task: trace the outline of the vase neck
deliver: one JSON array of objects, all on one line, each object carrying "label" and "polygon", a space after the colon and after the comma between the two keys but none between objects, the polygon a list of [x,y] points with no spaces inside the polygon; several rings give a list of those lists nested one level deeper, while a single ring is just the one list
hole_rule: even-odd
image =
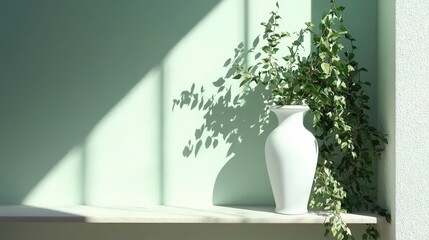
[{"label": "vase neck", "polygon": [[291,120],[296,121],[303,123],[305,114],[309,111],[309,107],[304,105],[292,105],[288,106],[279,106],[271,107],[270,110],[275,113],[278,119],[279,123],[279,124],[285,120],[285,119],[292,118]]}]

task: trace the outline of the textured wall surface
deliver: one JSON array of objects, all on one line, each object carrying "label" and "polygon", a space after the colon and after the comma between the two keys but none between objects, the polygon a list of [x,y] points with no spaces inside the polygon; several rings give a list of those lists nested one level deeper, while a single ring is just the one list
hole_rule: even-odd
[{"label": "textured wall surface", "polygon": [[429,131],[427,121],[429,117],[429,99],[428,95],[429,83],[429,20],[428,16],[429,10],[429,1],[411,0],[396,0],[396,7],[396,125],[396,239],[429,239],[429,203],[429,180],[428,176],[429,166],[429,156],[427,152],[429,148]]}]

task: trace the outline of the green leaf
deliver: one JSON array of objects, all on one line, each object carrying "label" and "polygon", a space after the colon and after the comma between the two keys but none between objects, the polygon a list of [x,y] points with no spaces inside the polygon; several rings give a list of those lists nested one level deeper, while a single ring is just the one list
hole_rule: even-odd
[{"label": "green leaf", "polygon": [[249,80],[250,79],[246,79],[242,81],[239,86],[241,87],[242,86],[246,84]]},{"label": "green leaf", "polygon": [[272,27],[273,26],[269,23],[268,23],[265,28],[265,33],[269,34],[269,33],[273,32]]},{"label": "green leaf", "polygon": [[286,32],[281,32],[281,37],[290,37],[290,33]]},{"label": "green leaf", "polygon": [[329,55],[325,52],[320,52],[319,55],[320,58],[323,62],[328,56]]},{"label": "green leaf", "polygon": [[261,60],[265,63],[266,63],[270,62],[270,58],[264,58]]},{"label": "green leaf", "polygon": [[338,11],[344,11],[345,7],[343,6],[339,6],[335,9]]},{"label": "green leaf", "polygon": [[346,57],[349,59],[353,59],[355,56],[355,54],[351,52],[345,52]]},{"label": "green leaf", "polygon": [[346,35],[345,33],[345,38],[351,41],[355,41],[355,39],[350,35],[352,34],[347,33]]},{"label": "green leaf", "polygon": [[242,78],[249,79],[247,78],[252,78],[252,75],[249,73],[247,72],[242,75],[244,77]]},{"label": "green leaf", "polygon": [[351,230],[349,230],[351,229],[347,227],[346,230],[347,234],[351,236],[352,234]]},{"label": "green leaf", "polygon": [[265,53],[269,53],[270,51],[270,47],[268,46],[263,46],[262,49]]},{"label": "green leaf", "polygon": [[274,24],[275,20],[275,19],[274,15],[275,17],[274,13],[272,12],[273,15],[270,17],[269,22],[270,24]]},{"label": "green leaf", "polygon": [[326,63],[322,63],[321,66],[322,69],[325,74],[330,74],[330,64]]},{"label": "green leaf", "polygon": [[238,74],[234,76],[233,79],[239,79],[243,76],[240,74]]}]

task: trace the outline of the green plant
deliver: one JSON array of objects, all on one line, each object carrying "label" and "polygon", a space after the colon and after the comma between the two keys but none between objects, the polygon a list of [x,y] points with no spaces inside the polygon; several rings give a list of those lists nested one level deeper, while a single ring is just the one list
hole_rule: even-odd
[{"label": "green plant", "polygon": [[[354,239],[346,223],[342,221],[340,214],[365,209],[371,209],[386,217],[390,222],[390,216],[387,211],[374,204],[374,188],[371,182],[374,172],[374,160],[379,159],[387,141],[385,135],[369,124],[369,98],[365,91],[365,87],[371,84],[361,79],[361,73],[368,70],[361,68],[355,59],[355,40],[344,25],[342,14],[345,8],[338,5],[335,0],[330,0],[331,8],[324,14],[315,32],[311,23],[306,23],[306,27],[293,34],[280,31],[280,17],[276,11],[272,11],[268,22],[262,23],[264,30],[262,37],[266,43],[258,50],[259,38],[254,41],[253,46],[249,51],[242,51],[234,57],[233,61],[229,61],[234,73],[233,79],[241,80],[240,86],[251,88],[262,85],[269,91],[267,105],[307,104],[314,114],[313,127],[320,146],[318,167],[316,172],[314,189],[310,204],[311,208],[329,210],[326,235],[330,233],[337,239]],[[302,57],[303,43],[306,36],[311,37],[312,50],[306,57]],[[362,239],[377,239],[378,234],[374,226],[369,226]],[[290,44],[286,46],[287,54],[279,58],[285,39],[292,39]],[[253,55],[256,63],[246,67],[244,59]]]}]

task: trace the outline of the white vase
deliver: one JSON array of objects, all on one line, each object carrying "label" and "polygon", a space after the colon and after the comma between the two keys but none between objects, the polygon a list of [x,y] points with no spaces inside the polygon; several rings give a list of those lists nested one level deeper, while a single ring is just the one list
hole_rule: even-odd
[{"label": "white vase", "polygon": [[275,212],[283,214],[303,214],[308,212],[307,207],[317,164],[318,150],[317,142],[313,134],[304,127],[303,122],[305,114],[309,111],[309,107],[302,105],[291,105],[289,106],[283,106],[273,107],[269,109],[277,115],[279,122],[279,126],[272,131],[267,139],[265,147],[265,153],[268,172],[273,192],[276,205]]}]

